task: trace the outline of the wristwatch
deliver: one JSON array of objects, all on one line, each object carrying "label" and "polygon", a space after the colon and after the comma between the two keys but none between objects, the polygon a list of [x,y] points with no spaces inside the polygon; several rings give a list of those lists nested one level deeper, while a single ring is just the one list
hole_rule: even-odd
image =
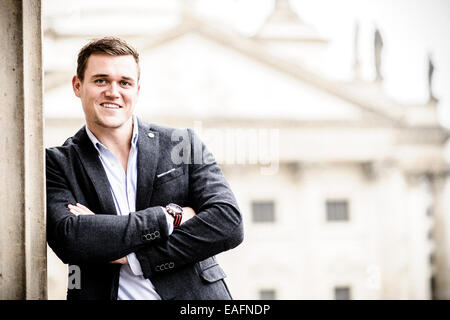
[{"label": "wristwatch", "polygon": [[183,211],[182,209],[183,208],[178,205],[173,203],[170,203],[165,207],[167,212],[174,218],[174,227],[178,227],[181,223]]}]

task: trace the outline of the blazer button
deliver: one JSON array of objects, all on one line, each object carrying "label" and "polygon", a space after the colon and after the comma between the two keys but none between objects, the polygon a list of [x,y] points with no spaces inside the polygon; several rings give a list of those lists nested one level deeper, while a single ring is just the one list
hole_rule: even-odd
[{"label": "blazer button", "polygon": [[146,234],[142,236],[142,238],[144,241],[148,241],[153,240],[152,237],[152,235],[150,234]]}]

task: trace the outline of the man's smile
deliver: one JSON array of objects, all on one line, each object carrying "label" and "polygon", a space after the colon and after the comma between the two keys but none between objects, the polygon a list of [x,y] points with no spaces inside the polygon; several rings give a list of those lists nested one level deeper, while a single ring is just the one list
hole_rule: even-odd
[{"label": "man's smile", "polygon": [[100,103],[100,107],[101,106],[108,109],[118,109],[123,107],[119,105],[114,103]]}]

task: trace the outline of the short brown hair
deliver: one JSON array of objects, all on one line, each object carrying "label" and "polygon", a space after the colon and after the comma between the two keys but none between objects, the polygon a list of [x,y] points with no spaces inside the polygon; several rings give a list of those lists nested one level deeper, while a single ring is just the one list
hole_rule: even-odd
[{"label": "short brown hair", "polygon": [[119,38],[115,37],[104,37],[104,38],[92,40],[81,49],[78,55],[77,64],[77,77],[82,81],[83,81],[88,59],[92,54],[99,53],[107,54],[113,56],[132,55],[135,60],[137,65],[138,75],[138,81],[140,76],[139,57],[137,50],[123,40]]}]

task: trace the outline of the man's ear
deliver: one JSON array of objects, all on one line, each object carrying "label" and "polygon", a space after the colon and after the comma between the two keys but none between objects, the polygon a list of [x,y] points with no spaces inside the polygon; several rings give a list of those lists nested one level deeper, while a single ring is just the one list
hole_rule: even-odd
[{"label": "man's ear", "polygon": [[81,82],[79,78],[75,75],[72,79],[72,84],[73,90],[76,96],[79,97],[80,97]]}]

